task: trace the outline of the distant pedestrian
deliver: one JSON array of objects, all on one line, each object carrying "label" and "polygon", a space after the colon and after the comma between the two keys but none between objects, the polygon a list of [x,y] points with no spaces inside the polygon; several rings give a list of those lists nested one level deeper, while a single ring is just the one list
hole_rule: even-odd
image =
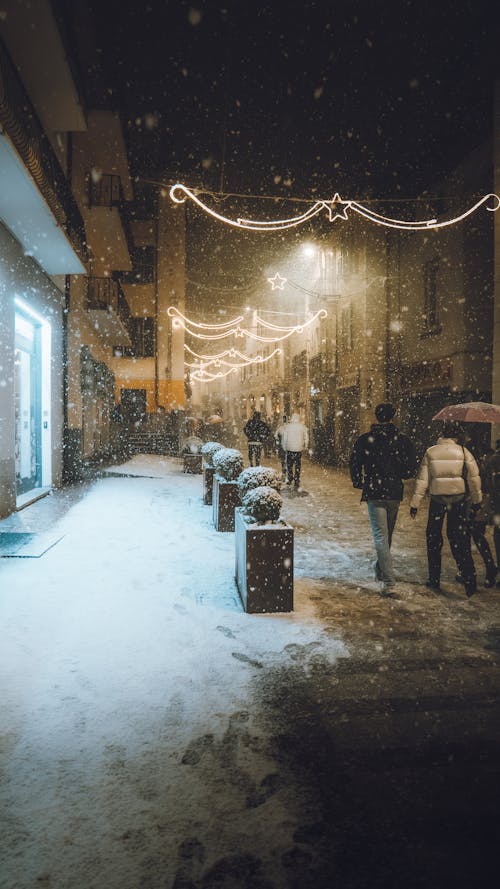
[{"label": "distant pedestrian", "polygon": [[[484,485],[484,490],[489,500],[491,517],[493,524],[493,538],[495,550],[497,567],[500,572],[500,439],[497,439],[494,452],[485,459],[483,471]],[[500,581],[497,579],[496,587],[500,587]]]},{"label": "distant pedestrian", "polygon": [[[483,585],[487,588],[494,587],[498,569],[492,554],[489,542],[486,536],[487,525],[494,523],[492,500],[488,484],[490,476],[487,472],[488,460],[494,453],[491,448],[488,453],[481,453],[484,449],[478,448],[471,436],[466,436],[464,443],[476,461],[480,472],[482,495],[482,499],[479,509],[471,509],[468,519],[468,530],[475,545],[484,563],[486,575]],[[462,576],[458,573],[456,578],[459,582],[463,582]]]},{"label": "distant pedestrian", "polygon": [[287,485],[293,485],[299,493],[301,490],[300,483],[301,471],[302,451],[308,448],[309,437],[307,428],[301,421],[298,413],[292,414],[291,421],[285,426],[282,437],[282,446],[286,453]]},{"label": "distant pedestrian", "polygon": [[416,475],[417,467],[415,449],[410,439],[399,431],[392,421],[397,411],[391,403],[381,403],[375,407],[375,416],[378,422],[372,425],[370,431],[360,436],[355,443],[349,462],[351,478],[354,487],[362,490],[361,502],[366,501],[377,557],[374,568],[376,579],[382,580],[382,595],[390,595],[396,583],[391,554],[392,537],[404,488],[402,479],[408,479]]},{"label": "distant pedestrian", "polygon": [[245,424],[243,431],[248,441],[248,456],[250,466],[260,466],[261,454],[264,441],[268,438],[271,433],[270,427],[262,420],[260,411],[254,411],[252,418]]},{"label": "distant pedestrian", "polygon": [[469,492],[473,512],[478,510],[482,500],[480,475],[476,461],[468,449],[458,443],[459,429],[454,423],[444,423],[442,433],[436,444],[427,449],[420,466],[410,507],[410,516],[415,519],[421,500],[427,490],[431,494],[426,532],[428,565],[427,588],[440,591],[442,536],[443,525],[446,516],[446,531],[452,553],[465,586],[466,595],[470,598],[476,591],[477,585],[475,568],[471,552],[470,536],[468,526],[468,512],[467,487]]},{"label": "distant pedestrian", "polygon": [[282,421],[275,431],[275,439],[278,457],[280,461],[282,474],[282,481],[286,481],[286,451],[283,446],[283,438],[284,432],[287,422],[287,416],[283,415]]}]

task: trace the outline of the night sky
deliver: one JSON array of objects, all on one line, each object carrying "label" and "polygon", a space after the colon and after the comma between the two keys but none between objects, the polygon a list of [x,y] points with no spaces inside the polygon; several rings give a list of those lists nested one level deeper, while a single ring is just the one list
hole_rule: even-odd
[{"label": "night sky", "polygon": [[[124,114],[134,173],[140,177],[201,187],[214,191],[299,198],[331,197],[335,191],[352,199],[407,198],[433,189],[433,183],[469,151],[491,137],[498,15],[497,4],[483,0],[436,0],[432,2],[337,2],[330,0],[258,2],[155,2],[135,3],[95,0],[91,3],[105,84],[112,101]],[[260,200],[253,213],[273,215],[273,205]]]}]

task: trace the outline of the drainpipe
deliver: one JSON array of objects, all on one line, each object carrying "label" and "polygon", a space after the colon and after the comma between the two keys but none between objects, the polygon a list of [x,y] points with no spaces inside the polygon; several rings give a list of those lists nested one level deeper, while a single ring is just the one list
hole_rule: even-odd
[{"label": "drainpipe", "polygon": [[154,306],[155,320],[154,343],[154,394],[155,408],[158,409],[159,403],[159,367],[158,344],[159,310],[158,275],[159,234],[159,229],[158,208],[155,223],[155,251],[153,272],[154,276]]}]

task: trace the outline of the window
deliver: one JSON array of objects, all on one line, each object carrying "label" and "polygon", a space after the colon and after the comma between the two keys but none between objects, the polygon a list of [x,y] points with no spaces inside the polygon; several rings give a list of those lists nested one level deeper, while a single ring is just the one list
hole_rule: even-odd
[{"label": "window", "polygon": [[424,269],[424,334],[438,333],[440,331],[439,316],[439,305],[437,281],[438,281],[439,263],[438,259],[433,259],[425,264]]},{"label": "window", "polygon": [[154,266],[155,248],[151,245],[134,247],[131,252],[132,271],[126,272],[121,275],[122,282],[130,284],[136,283],[145,284],[154,283]]},{"label": "window", "polygon": [[134,317],[130,319],[129,324],[132,342],[132,347],[122,346],[114,346],[114,353],[115,357],[134,357],[139,358],[154,357],[155,351],[155,320],[153,317],[139,318]]},{"label": "window", "polygon": [[341,347],[343,351],[351,351],[353,346],[352,339],[352,307],[350,303],[349,305],[343,307],[341,313]]}]

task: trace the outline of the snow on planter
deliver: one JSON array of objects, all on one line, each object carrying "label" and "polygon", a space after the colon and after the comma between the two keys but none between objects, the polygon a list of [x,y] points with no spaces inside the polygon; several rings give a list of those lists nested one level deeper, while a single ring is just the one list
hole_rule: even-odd
[{"label": "snow on planter", "polygon": [[243,467],[243,457],[240,451],[236,449],[222,447],[214,453],[212,458],[214,467],[217,475],[225,481],[231,482],[236,480],[242,471]]},{"label": "snow on planter", "polygon": [[[282,521],[271,521],[266,524],[258,523],[249,523],[249,516],[244,514],[245,507],[237,507],[235,511],[235,577],[240,597],[246,613],[267,613],[288,612],[293,610],[293,583],[294,529]],[[278,504],[268,496],[258,498],[260,507],[264,504],[269,508],[272,501],[274,509]],[[264,486],[248,493],[245,499],[263,490],[272,491],[276,497],[281,497],[274,489]]]},{"label": "snow on planter", "polygon": [[279,474],[271,467],[260,466],[256,467],[250,467],[243,470],[238,479],[238,484],[242,500],[249,491],[261,486],[269,486],[279,492],[281,489],[281,480]]},{"label": "snow on planter", "polygon": [[212,503],[213,507],[213,519],[216,530],[221,531],[234,531],[234,508],[240,505],[239,489],[236,481],[243,468],[243,458],[241,452],[236,449],[228,448],[221,448],[214,453],[213,460],[215,472],[213,483]]},{"label": "snow on planter", "polygon": [[202,454],[206,464],[209,466],[213,466],[213,455],[224,446],[218,442],[214,441],[209,441],[202,445],[201,450],[201,454]]},{"label": "snow on planter", "polygon": [[261,524],[268,522],[276,522],[279,518],[283,501],[281,496],[275,488],[268,485],[261,485],[249,490],[242,498],[242,503],[245,519]]}]

